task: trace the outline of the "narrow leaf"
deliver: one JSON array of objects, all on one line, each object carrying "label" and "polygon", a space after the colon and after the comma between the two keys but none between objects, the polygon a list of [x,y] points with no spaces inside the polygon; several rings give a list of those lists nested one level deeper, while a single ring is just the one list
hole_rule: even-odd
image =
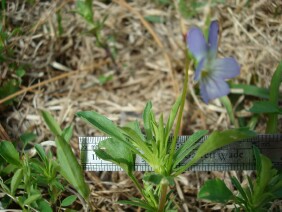
[{"label": "narrow leaf", "polygon": [[144,157],[149,159],[152,158],[152,152],[148,147],[146,142],[142,140],[138,134],[137,132],[136,132],[132,129],[127,127],[123,127],[122,129],[125,135],[126,136],[127,136],[137,149],[142,150],[140,151],[144,153],[138,153]]},{"label": "narrow leaf", "polygon": [[157,209],[149,205],[148,204],[148,203],[143,200],[142,200],[136,198],[129,200],[121,200],[116,202],[120,204],[124,204],[140,207],[147,210],[151,212],[154,211],[158,210]]},{"label": "narrow leaf", "polygon": [[197,161],[198,160],[203,156],[213,151],[222,147],[240,140],[248,138],[253,137],[257,134],[256,133],[245,128],[240,128],[238,129],[234,129],[228,130],[221,132],[216,131],[211,134],[204,143],[200,146],[193,159],[193,160]]},{"label": "narrow leaf", "polygon": [[230,87],[232,89],[236,91],[232,91],[231,89],[231,92],[236,94],[237,93],[247,95],[253,96],[265,99],[268,99],[269,97],[269,90],[265,88],[260,88],[256,86],[251,85],[239,84],[232,84],[231,82]]},{"label": "narrow leaf", "polygon": [[144,111],[143,112],[143,117],[144,127],[146,135],[147,140],[152,140],[152,134],[150,126],[151,119],[151,115],[149,114],[151,114],[152,104],[151,102],[148,102],[145,107]]},{"label": "narrow leaf", "polygon": [[107,118],[105,116],[101,115],[94,111],[82,111],[84,112],[80,112],[76,113],[76,115],[94,126],[108,135],[119,140],[125,140],[125,138],[122,133],[120,129],[111,121]]},{"label": "narrow leaf", "polygon": [[21,182],[23,177],[23,171],[22,169],[18,169],[15,173],[13,177],[12,176],[11,185],[11,193],[13,197],[15,194],[16,189],[17,189]]},{"label": "narrow leaf", "polygon": [[262,101],[260,102],[255,102],[253,106],[250,110],[250,112],[255,113],[279,113],[280,111],[279,107],[273,103],[269,101]]},{"label": "narrow leaf", "polygon": [[24,199],[24,203],[22,204],[27,205],[28,205],[32,203],[41,197],[41,194],[35,194],[33,195],[32,195],[25,200]]},{"label": "narrow leaf", "polygon": [[72,136],[73,130],[73,126],[70,126],[66,127],[63,131],[63,136],[65,140],[69,143]]},{"label": "narrow leaf", "polygon": [[74,187],[80,194],[85,200],[87,200],[89,195],[89,188],[87,184],[85,183],[84,178],[82,167],[79,164],[69,144],[64,140],[62,136],[57,136],[56,139],[57,151],[58,159],[60,164],[61,170],[60,168],[61,173],[68,182],[74,186]]},{"label": "narrow leaf", "polygon": [[40,113],[41,111],[41,116],[43,117],[44,121],[52,133],[56,136],[61,135],[62,132],[59,125],[53,117],[48,111],[41,110]]},{"label": "narrow leaf", "polygon": [[87,200],[89,195],[89,188],[87,184],[85,183],[83,173],[82,167],[79,164],[68,142],[64,139],[63,134],[58,124],[52,116],[46,111],[42,111],[42,115],[46,123],[49,128],[56,136],[57,156],[61,167],[60,171],[63,176],[68,182],[74,186],[74,187],[80,194],[85,200]]},{"label": "narrow leaf", "polygon": [[[163,119],[163,115],[162,113],[159,119],[158,129],[159,141],[160,142],[159,145],[159,151],[162,150],[166,150],[165,147],[166,144],[163,142],[166,142],[166,140],[164,140],[164,126]],[[163,153],[166,154],[166,152]]]},{"label": "narrow leaf", "polygon": [[173,167],[175,167],[187,156],[193,151],[195,146],[193,145],[201,138],[208,133],[208,130],[201,130],[196,132],[190,136],[189,137],[179,149],[175,152],[174,163]]},{"label": "narrow leaf", "polygon": [[247,175],[248,185],[251,192],[252,195],[254,191],[254,185],[251,178],[248,176]]},{"label": "narrow leaf", "polygon": [[128,127],[135,131],[143,141],[147,141],[146,140],[140,128],[140,126],[138,122],[139,121],[133,121],[135,122],[130,122],[126,124],[126,127]]},{"label": "narrow leaf", "polygon": [[[281,93],[280,90],[280,85],[282,81],[282,62],[280,62],[277,68],[272,77],[272,78],[269,90],[270,90],[270,94],[269,101],[278,107],[279,95]],[[278,114],[268,114],[268,118],[266,130],[266,133],[277,133],[278,129]],[[281,110],[280,111],[281,113]]]},{"label": "narrow leaf", "polygon": [[231,177],[231,181],[232,183],[236,188],[237,189],[244,200],[246,202],[248,202],[248,197],[241,185],[237,178],[233,177]]},{"label": "narrow leaf", "polygon": [[166,138],[168,138],[171,132],[176,116],[180,106],[181,100],[181,96],[179,96],[176,101],[172,107],[167,123],[166,128]]},{"label": "narrow leaf", "polygon": [[262,165],[260,156],[260,152],[258,148],[255,146],[253,146],[253,153],[255,158],[256,164],[256,170],[259,178],[259,175],[261,172]]},{"label": "narrow leaf", "polygon": [[176,170],[175,176],[183,172],[198,161],[205,155],[213,151],[222,147],[243,139],[245,139],[253,137],[257,134],[256,133],[245,128],[239,128],[237,129],[232,129],[221,132],[215,131],[205,140],[203,144],[201,144],[192,160],[191,160],[185,165]]},{"label": "narrow leaf", "polygon": [[49,162],[46,160],[48,160],[45,152],[42,146],[38,144],[37,145],[36,143],[35,148],[39,156],[44,163]]}]

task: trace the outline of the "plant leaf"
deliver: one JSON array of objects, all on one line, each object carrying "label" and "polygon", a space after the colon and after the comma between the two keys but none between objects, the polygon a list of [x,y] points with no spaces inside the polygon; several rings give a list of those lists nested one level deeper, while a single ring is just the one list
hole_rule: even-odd
[{"label": "plant leaf", "polygon": [[253,199],[256,200],[266,193],[266,188],[271,179],[276,173],[274,169],[272,169],[272,163],[270,159],[265,156],[261,154],[260,155],[261,167],[259,167],[260,171],[258,172],[258,176],[256,181],[256,185],[254,189],[254,195]]},{"label": "plant leaf", "polygon": [[140,126],[138,122],[139,121],[132,121],[134,122],[130,122],[126,124],[126,127],[130,128],[136,132],[143,141],[147,141],[146,140],[140,128]]},{"label": "plant leaf", "polygon": [[7,141],[4,141],[0,142],[0,154],[8,163],[13,164],[19,166],[21,166],[21,162],[19,156],[19,154],[11,142]]},{"label": "plant leaf", "polygon": [[124,171],[128,173],[132,173],[134,168],[135,158],[132,152],[127,146],[127,145],[120,141],[113,138],[109,138],[99,142],[99,144],[98,149],[94,150],[97,156],[102,159],[108,161],[110,161],[116,164],[121,167]]},{"label": "plant leaf", "polygon": [[211,134],[207,139],[199,148],[197,151],[193,160],[197,161],[203,156],[215,150],[240,140],[252,137],[256,135],[256,133],[245,128],[240,128],[238,129],[232,129],[221,132],[216,131]]},{"label": "plant leaf", "polygon": [[23,204],[26,205],[28,205],[32,203],[41,197],[41,194],[35,194],[30,196],[25,200],[24,200]]},{"label": "plant leaf", "polygon": [[52,133],[56,136],[62,135],[61,134],[62,132],[60,127],[59,125],[53,117],[48,111],[42,110],[40,112],[42,117],[44,120],[44,121]]},{"label": "plant leaf", "polygon": [[[253,96],[265,99],[269,99],[269,90],[265,88],[260,88],[256,86],[251,85],[239,84],[232,84],[231,82],[230,87],[231,89],[235,89],[241,92],[238,93],[241,94]],[[231,92],[236,94],[238,92]]]},{"label": "plant leaf", "polygon": [[39,204],[39,208],[41,212],[52,212],[53,211],[50,205],[47,201],[43,200],[41,200],[40,202],[39,200],[38,206]]},{"label": "plant leaf", "polygon": [[199,160],[205,155],[213,151],[222,147],[243,139],[253,137],[257,134],[256,133],[245,128],[240,128],[236,129],[232,129],[220,132],[216,131],[215,131],[205,140],[203,144],[201,144],[192,160],[191,160],[185,165],[181,167],[176,170],[174,175],[180,174],[181,173],[194,164]]},{"label": "plant leaf", "polygon": [[137,132],[136,132],[132,129],[127,127],[123,127],[122,129],[124,133],[130,140],[134,145],[137,149],[142,150],[140,151],[144,153],[137,152],[145,159],[152,160],[154,157],[152,152],[147,145],[148,144],[144,141],[140,137]]},{"label": "plant leaf", "polygon": [[41,113],[43,117],[43,118],[50,130],[54,133],[56,137],[57,155],[60,165],[60,171],[63,176],[68,182],[74,186],[74,187],[80,194],[85,200],[87,200],[89,195],[89,188],[87,184],[85,183],[83,173],[82,167],[79,164],[69,144],[64,138],[64,136],[58,124],[48,111],[42,111]]},{"label": "plant leaf", "polygon": [[81,15],[85,20],[91,24],[95,24],[93,22],[93,13],[92,4],[92,0],[77,0],[76,5],[76,9],[77,13]]},{"label": "plant leaf", "polygon": [[18,169],[15,173],[13,177],[12,176],[11,185],[11,193],[13,197],[15,194],[16,189],[17,189],[20,184],[23,177],[23,171],[22,169]]},{"label": "plant leaf", "polygon": [[250,112],[255,113],[281,113],[281,111],[278,106],[273,103],[272,103],[269,101],[263,101],[259,102],[255,102],[253,106],[250,110]]},{"label": "plant leaf", "polygon": [[71,206],[69,205],[73,204],[73,202],[75,202],[77,198],[77,196],[73,195],[71,195],[67,197],[62,201],[61,206],[66,207],[67,206]]},{"label": "plant leaf", "polygon": [[229,201],[234,199],[234,195],[233,194],[225,184],[223,180],[217,179],[212,179],[214,180],[209,180],[205,182],[205,183],[200,190],[198,194],[198,198],[203,199],[209,200],[213,202],[216,202],[225,204]]},{"label": "plant leaf", "polygon": [[144,127],[147,141],[148,140],[152,140],[152,132],[150,126],[151,126],[150,121],[151,123],[151,114],[152,104],[151,102],[147,102],[147,103],[143,112],[143,119]]},{"label": "plant leaf", "polygon": [[41,159],[45,164],[49,162],[46,160],[48,160],[45,152],[43,148],[40,144],[35,144],[35,148],[38,154]]},{"label": "plant leaf", "polygon": [[94,126],[108,135],[112,137],[122,141],[126,140],[121,131],[114,123],[104,116],[99,114],[94,111],[82,111],[84,112],[80,112],[76,113],[77,116],[88,122]]},{"label": "plant leaf", "polygon": [[[269,101],[278,107],[279,98],[280,90],[280,85],[282,82],[282,62],[280,62],[273,75],[271,81],[269,90],[270,94]],[[278,114],[268,114],[268,120],[267,122],[266,133],[277,133],[278,131]],[[281,109],[280,112],[281,114]],[[280,96],[281,98],[281,95]]]},{"label": "plant leaf", "polygon": [[176,116],[180,106],[181,100],[181,94],[177,99],[173,106],[172,107],[167,123],[166,128],[166,138],[168,138],[171,132],[171,130],[173,126]]},{"label": "plant leaf", "polygon": [[69,143],[70,143],[70,140],[72,136],[73,130],[73,126],[70,126],[66,127],[63,131],[63,136],[65,140]]},{"label": "plant leaf", "polygon": [[239,192],[243,199],[242,199],[246,205],[247,201],[248,203],[248,197],[241,185],[237,178],[233,177],[231,177],[231,181],[232,183],[236,188]]},{"label": "plant leaf", "polygon": [[68,182],[74,186],[74,187],[80,194],[85,200],[87,200],[89,195],[89,188],[87,184],[85,183],[84,178],[82,167],[79,164],[70,146],[64,139],[62,136],[57,136],[56,138],[57,152],[58,158],[60,165],[60,171],[61,173]]},{"label": "plant leaf", "polygon": [[143,180],[151,183],[155,185],[160,185],[160,184],[163,179],[167,180],[167,182],[168,182],[170,186],[174,186],[174,178],[170,176],[165,176],[160,174],[152,173],[145,173],[143,179]]},{"label": "plant leaf", "polygon": [[208,133],[208,130],[201,130],[196,132],[190,136],[189,137],[184,143],[175,153],[174,163],[173,167],[175,167],[187,156],[193,151],[195,146],[193,145],[201,138]]},{"label": "plant leaf", "polygon": [[122,204],[126,204],[134,206],[140,207],[144,209],[148,210],[148,212],[155,212],[156,210],[157,209],[149,205],[148,204],[146,201],[140,199],[134,198],[130,199],[132,200],[123,200],[117,201],[117,203]]},{"label": "plant leaf", "polygon": [[29,143],[33,141],[37,138],[37,135],[32,132],[27,132],[25,133],[20,136],[20,140],[24,143],[24,147],[25,146]]}]

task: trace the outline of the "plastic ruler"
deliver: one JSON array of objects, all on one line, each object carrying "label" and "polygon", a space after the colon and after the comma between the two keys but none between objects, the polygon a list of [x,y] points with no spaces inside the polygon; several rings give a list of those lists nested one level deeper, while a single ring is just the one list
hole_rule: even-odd
[{"label": "plastic ruler", "polygon": [[[188,170],[195,171],[218,171],[241,170],[255,170],[255,162],[252,148],[254,144],[260,149],[261,153],[269,157],[272,161],[275,168],[282,170],[282,134],[262,134],[249,139],[245,139],[226,146],[206,155],[195,165],[189,168]],[[100,141],[109,138],[107,137],[79,137],[79,145],[81,156],[81,164],[84,170],[89,171],[122,171],[122,169],[113,163],[99,159],[93,150],[97,148]],[[152,171],[151,167],[140,157],[137,154],[135,164],[135,171]],[[179,136],[177,142],[177,149],[186,141],[189,136]],[[205,136],[198,142],[203,142],[208,138]],[[184,164],[190,158],[187,158],[180,163]]]}]

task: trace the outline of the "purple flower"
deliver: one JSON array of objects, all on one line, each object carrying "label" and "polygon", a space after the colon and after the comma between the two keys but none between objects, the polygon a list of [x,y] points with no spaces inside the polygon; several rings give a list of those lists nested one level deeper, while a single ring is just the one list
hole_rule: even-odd
[{"label": "purple flower", "polygon": [[211,100],[227,95],[230,91],[229,87],[225,80],[228,79],[233,78],[240,74],[240,66],[234,58],[216,58],[217,54],[218,42],[218,35],[219,27],[217,21],[212,21],[209,30],[208,40],[207,43],[202,32],[198,27],[192,27],[187,34],[186,38],[189,50],[193,55],[197,61],[197,65],[194,80],[199,81],[200,85],[200,93],[202,98],[205,103],[207,103]]}]

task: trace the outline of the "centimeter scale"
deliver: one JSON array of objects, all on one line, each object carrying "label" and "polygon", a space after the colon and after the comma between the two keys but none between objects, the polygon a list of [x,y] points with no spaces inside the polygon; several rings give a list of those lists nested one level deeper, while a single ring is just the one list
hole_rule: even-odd
[{"label": "centimeter scale", "polygon": [[[269,157],[272,161],[275,168],[282,170],[282,134],[262,134],[249,139],[245,139],[226,146],[204,156],[199,162],[188,169],[191,171],[218,171],[241,170],[255,170],[255,162],[252,148],[254,144],[260,149],[261,153]],[[81,156],[81,163],[84,170],[89,171],[122,171],[122,169],[113,163],[99,159],[93,150],[97,148],[100,141],[109,138],[107,137],[79,137],[79,145]],[[152,171],[151,167],[140,157],[137,154],[135,164],[135,171]],[[179,136],[177,142],[177,148],[179,148],[189,136]],[[208,138],[205,136],[198,142],[203,142]],[[185,160],[190,160],[187,158],[181,163],[185,163]]]}]

